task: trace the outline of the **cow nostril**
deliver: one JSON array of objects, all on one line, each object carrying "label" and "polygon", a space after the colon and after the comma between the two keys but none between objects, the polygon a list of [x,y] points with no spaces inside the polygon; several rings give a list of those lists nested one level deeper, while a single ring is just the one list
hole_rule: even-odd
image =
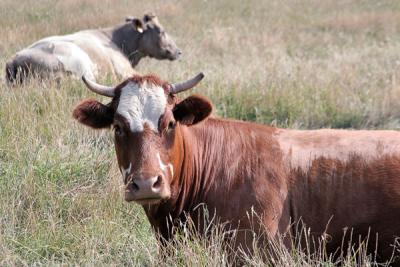
[{"label": "cow nostril", "polygon": [[137,183],[135,181],[134,183],[133,181],[132,186],[133,191],[139,191],[140,188],[139,187]]},{"label": "cow nostril", "polygon": [[152,189],[157,189],[161,187],[162,181],[162,177],[160,174],[157,178],[156,182],[154,183],[152,187],[154,188]]}]

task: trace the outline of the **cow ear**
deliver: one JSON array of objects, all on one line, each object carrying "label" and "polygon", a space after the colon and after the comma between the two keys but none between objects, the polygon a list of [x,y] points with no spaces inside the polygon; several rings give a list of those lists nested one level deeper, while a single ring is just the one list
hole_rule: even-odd
[{"label": "cow ear", "polygon": [[212,106],[209,100],[203,97],[196,95],[192,95],[175,105],[173,110],[174,118],[182,124],[190,126],[195,124],[205,119],[211,114],[212,110]]},{"label": "cow ear", "polygon": [[134,28],[140,33],[142,33],[144,31],[144,27],[143,22],[139,19],[135,18],[131,20]]},{"label": "cow ear", "polygon": [[88,99],[83,101],[75,107],[73,113],[73,117],[81,123],[83,124],[97,129],[109,127],[112,124],[114,116],[114,110],[110,107],[92,99]]},{"label": "cow ear", "polygon": [[150,13],[145,14],[143,18],[143,21],[146,23],[150,21],[155,20],[157,17],[155,14],[150,12]]}]

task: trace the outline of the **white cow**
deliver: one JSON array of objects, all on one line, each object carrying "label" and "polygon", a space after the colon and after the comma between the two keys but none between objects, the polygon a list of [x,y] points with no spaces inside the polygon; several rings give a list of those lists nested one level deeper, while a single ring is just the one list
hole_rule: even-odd
[{"label": "white cow", "polygon": [[47,37],[36,42],[16,54],[6,65],[6,78],[10,84],[21,83],[29,76],[33,76],[42,79],[57,78],[67,74],[79,78],[83,75],[94,80],[101,74],[109,73],[120,78],[124,78],[133,74],[133,67],[137,65],[141,58],[147,56],[162,59],[176,60],[181,53],[174,42],[165,32],[155,15],[145,14],[142,20],[134,18],[127,18],[125,23],[114,27],[95,30],[86,30],[67,35]]}]

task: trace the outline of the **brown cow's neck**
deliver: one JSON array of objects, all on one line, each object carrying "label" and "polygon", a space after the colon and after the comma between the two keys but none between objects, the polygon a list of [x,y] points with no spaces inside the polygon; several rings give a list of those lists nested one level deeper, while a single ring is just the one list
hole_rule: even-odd
[{"label": "brown cow's neck", "polygon": [[[208,161],[216,156],[215,155],[216,149],[208,149],[212,146],[214,136],[221,134],[218,130],[214,128],[210,131],[207,121],[201,125],[183,129],[183,151],[184,149],[180,180],[180,191],[176,208],[176,214],[182,214],[182,212],[188,212],[192,211],[194,207],[204,202],[205,197],[210,189],[214,176],[209,171]],[[218,162],[213,162],[218,166]]]},{"label": "brown cow's neck", "polygon": [[143,206],[151,224],[164,238],[169,239],[171,234],[170,227],[165,224],[170,224],[171,218],[174,222],[177,219],[185,221],[185,214],[190,214],[195,206],[204,201],[204,196],[208,190],[207,185],[212,184],[204,180],[213,178],[204,176],[204,158],[211,155],[207,155],[204,149],[204,145],[209,142],[212,137],[207,129],[206,122],[192,127],[180,126],[182,137],[180,146],[182,151],[181,165],[177,167],[177,171],[174,178],[176,182],[175,189],[173,196],[168,202],[159,205],[147,206]]},{"label": "brown cow's neck", "polygon": [[[180,169],[180,173],[176,173],[179,185],[175,187],[176,191],[168,202],[145,210],[152,225],[165,237],[170,237],[168,228],[164,222],[169,218],[173,220],[177,219],[184,220],[186,213],[190,215],[196,225],[201,224],[201,205],[205,204],[211,217],[215,210],[223,220],[231,216],[231,213],[243,208],[244,212],[253,208],[257,211],[261,211],[262,198],[270,197],[262,192],[257,192],[257,188],[254,188],[254,182],[265,184],[277,190],[282,186],[282,174],[276,172],[274,166],[280,159],[279,149],[271,138],[275,128],[253,124],[253,128],[244,122],[211,118],[206,121],[190,127],[181,126],[183,152],[182,165]],[[266,163],[262,174],[253,172],[260,163],[253,154],[263,153]],[[236,194],[241,194],[241,198],[233,199],[229,198]],[[156,222],[155,218],[165,218]],[[265,150],[271,153],[265,154]]]}]

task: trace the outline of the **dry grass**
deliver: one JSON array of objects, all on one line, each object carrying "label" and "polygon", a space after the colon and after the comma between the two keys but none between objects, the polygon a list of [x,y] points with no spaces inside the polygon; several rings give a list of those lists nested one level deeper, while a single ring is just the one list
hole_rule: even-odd
[{"label": "dry grass", "polygon": [[[344,127],[400,129],[400,2],[393,0],[373,1],[338,0],[204,1],[127,1],[63,0],[16,1],[2,0],[0,4],[0,67],[3,71],[6,60],[16,52],[41,37],[72,32],[80,29],[101,27],[119,23],[127,15],[141,15],[148,11],[155,11],[167,30],[173,35],[185,55],[177,62],[161,62],[145,58],[139,65],[137,70],[143,73],[152,72],[167,80],[178,81],[201,71],[206,72],[206,80],[195,90],[213,99],[218,115],[296,128]],[[216,231],[210,241],[182,235],[169,253],[160,253],[141,207],[124,203],[120,194],[120,182],[109,132],[95,132],[78,125],[71,118],[72,107],[81,99],[91,95],[79,81],[67,80],[62,85],[33,83],[24,87],[11,89],[0,83],[0,265],[146,265],[213,266],[228,265],[221,237],[224,233]],[[333,266],[332,260],[319,254],[312,255],[300,250],[288,251],[277,241],[275,250],[281,255],[280,261],[274,262],[258,255],[245,259],[246,265],[305,266],[314,265]],[[349,259],[344,259],[345,266],[357,266],[357,257],[363,258],[362,265],[375,265],[374,261],[362,251],[350,253]]]}]

